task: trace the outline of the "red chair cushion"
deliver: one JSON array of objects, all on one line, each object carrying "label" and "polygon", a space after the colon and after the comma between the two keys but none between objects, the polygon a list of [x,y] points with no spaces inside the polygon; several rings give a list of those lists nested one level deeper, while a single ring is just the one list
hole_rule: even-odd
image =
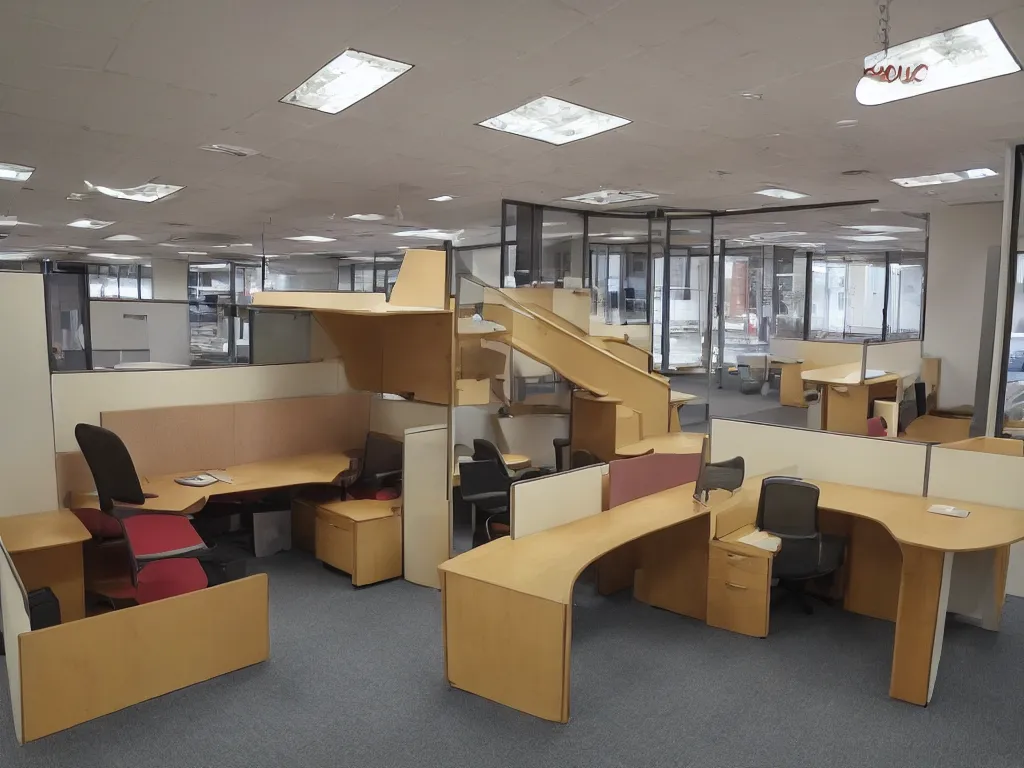
[{"label": "red chair cushion", "polygon": [[364,486],[354,486],[347,489],[346,495],[349,500],[393,500],[399,498],[399,493],[397,489],[391,488],[384,488],[375,491],[368,487]]},{"label": "red chair cushion", "polygon": [[867,420],[868,436],[877,437],[887,437],[887,429],[884,420],[880,417],[874,417]]},{"label": "red chair cushion", "polygon": [[140,604],[151,602],[204,589],[208,586],[208,579],[200,563],[195,558],[171,558],[146,564],[139,572],[136,594],[136,601]]},{"label": "red chair cushion", "polygon": [[135,558],[140,559],[184,553],[204,548],[205,544],[188,519],[182,516],[171,514],[141,514],[128,517],[123,520],[125,535]]},{"label": "red chair cushion", "polygon": [[119,521],[112,516],[97,509],[83,508],[72,510],[93,537],[104,539],[120,539],[124,535]]}]

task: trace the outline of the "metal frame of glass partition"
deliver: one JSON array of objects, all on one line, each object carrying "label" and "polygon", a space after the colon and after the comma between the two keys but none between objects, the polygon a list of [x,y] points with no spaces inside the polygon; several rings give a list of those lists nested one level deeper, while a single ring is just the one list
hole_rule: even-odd
[{"label": "metal frame of glass partition", "polygon": [[1020,260],[1024,250],[1020,246],[1021,238],[1024,228],[1022,205],[1024,198],[1024,143],[1015,147],[1013,154],[1012,183],[1013,187],[1012,212],[1009,230],[1009,260],[1005,290],[1006,301],[1001,344],[1001,365],[998,394],[995,405],[995,420],[988,422],[1002,426],[1006,413],[1006,401],[1011,363],[1012,347],[1014,306],[1018,281],[1022,279],[1018,269]]}]

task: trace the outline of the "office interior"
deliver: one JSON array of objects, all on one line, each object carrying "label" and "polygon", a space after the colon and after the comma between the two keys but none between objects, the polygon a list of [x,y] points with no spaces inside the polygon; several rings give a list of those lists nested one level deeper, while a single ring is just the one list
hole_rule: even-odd
[{"label": "office interior", "polygon": [[[6,766],[109,765],[225,764],[500,765],[597,764],[782,765],[1015,765],[1023,752],[1015,671],[1024,660],[1024,352],[1024,217],[1018,72],[953,87],[877,81],[866,61],[908,62],[898,43],[971,25],[981,47],[1002,44],[1010,67],[1024,49],[1024,17],[1017,8],[899,7],[752,10],[537,0],[512,24],[505,9],[446,2],[265,5],[250,19],[215,1],[197,16],[162,0],[129,10],[114,2],[85,13],[62,1],[12,8],[10,78],[0,77],[0,415],[5,436],[0,464],[0,763]],[[551,101],[539,109],[542,140],[529,137],[531,110],[485,119],[541,95],[604,112],[595,134],[586,119],[561,134]],[[317,102],[354,59],[390,58],[361,97]],[[702,82],[674,59],[680,49],[704,55],[710,70]],[[270,27],[303,34],[303,46],[281,46]],[[264,67],[242,87],[236,73],[259,55]],[[340,66],[281,96],[334,56]],[[805,54],[841,64],[808,69]],[[920,125],[942,126],[922,143]]]}]

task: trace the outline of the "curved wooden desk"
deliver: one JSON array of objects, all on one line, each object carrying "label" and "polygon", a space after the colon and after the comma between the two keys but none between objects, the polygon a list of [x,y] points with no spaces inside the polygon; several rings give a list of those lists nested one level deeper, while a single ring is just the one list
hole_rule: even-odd
[{"label": "curved wooden desk", "polygon": [[[219,468],[209,467],[166,475],[141,478],[143,491],[154,496],[136,507],[144,510],[193,514],[200,511],[211,497],[257,491],[265,491],[297,485],[334,483],[351,465],[351,458],[343,452],[327,452],[302,455]],[[204,487],[187,486],[176,483],[174,479],[213,469],[223,470],[233,479],[231,483],[218,482]],[[75,494],[72,501],[72,507],[95,507],[97,503],[96,494]]]},{"label": "curved wooden desk", "polygon": [[[658,605],[669,592],[677,603],[670,609],[703,619],[706,606],[707,552],[709,517],[707,509],[693,502],[694,484],[688,484],[624,504],[611,510],[517,540],[502,538],[451,559],[440,566],[443,599],[446,677],[451,685],[548,720],[567,722],[569,715],[569,683],[573,587],[583,569],[599,558],[629,542],[660,532],[646,541],[635,586],[638,599]],[[692,589],[678,589],[681,581]]]},{"label": "curved wooden desk", "polygon": [[[819,508],[822,512],[822,528],[848,536],[843,608],[854,612],[895,622],[895,639],[889,696],[924,706],[930,701],[936,678],[947,611],[969,614],[987,629],[997,629],[1003,605],[1010,544],[1024,539],[1024,514],[1016,510],[936,497],[922,497],[804,478],[820,488]],[[744,557],[771,557],[770,553],[740,543],[735,539],[751,530],[755,519],[761,479],[751,477],[730,500],[712,505],[717,542]],[[934,504],[947,504],[967,509],[971,514],[962,519],[926,512]]]},{"label": "curved wooden desk", "polygon": [[700,453],[703,448],[703,443],[706,436],[702,433],[689,433],[678,432],[651,437],[616,449],[617,457],[626,458],[644,455],[648,453],[679,453],[683,454]]}]

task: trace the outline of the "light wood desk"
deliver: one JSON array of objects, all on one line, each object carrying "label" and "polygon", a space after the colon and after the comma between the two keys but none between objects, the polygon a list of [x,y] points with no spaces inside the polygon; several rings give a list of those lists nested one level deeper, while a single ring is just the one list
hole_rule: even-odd
[{"label": "light wood desk", "polygon": [[780,405],[806,408],[807,404],[804,398],[804,383],[802,378],[803,366],[803,361],[794,359],[772,357],[770,361],[770,367],[779,368],[781,373],[780,388]]},{"label": "light wood desk", "polygon": [[[526,469],[531,466],[531,458],[522,454],[501,454],[504,460],[509,469],[514,470]],[[456,461],[454,467],[452,481],[452,487],[459,487],[461,482],[459,467],[459,462]]]},{"label": "light wood desk", "polygon": [[[189,472],[182,472],[166,475],[140,478],[144,493],[154,495],[141,505],[132,505],[139,509],[186,514],[193,514],[200,511],[211,497],[257,491],[265,491],[297,485],[334,483],[351,465],[351,458],[345,452],[325,452],[308,454],[225,467],[202,467]],[[231,483],[218,482],[204,487],[192,487],[179,484],[174,479],[214,469],[223,470],[233,479]],[[96,494],[73,494],[73,507],[95,507],[97,502]]]},{"label": "light wood desk", "polygon": [[[1024,539],[1024,516],[1021,511],[966,502],[894,493],[804,478],[820,488],[821,529],[847,536],[847,558],[839,577],[843,591],[843,606],[846,610],[895,622],[895,639],[889,696],[924,706],[931,698],[936,678],[947,611],[970,615],[987,629],[997,629],[1003,604],[1010,543]],[[764,613],[754,619],[756,611],[767,611],[767,603],[751,596],[763,577],[770,579],[771,553],[735,541],[752,527],[756,514],[761,478],[750,478],[730,500],[712,503],[716,540],[712,542],[712,562],[716,546],[724,550],[722,571],[709,581],[709,623],[746,634],[767,634],[768,618]],[[932,504],[949,504],[970,510],[968,518],[952,518],[926,512]],[[743,626],[727,626],[731,620],[746,622]],[[758,584],[741,580],[757,575]],[[762,632],[747,631],[756,625],[764,628]],[[734,610],[742,602],[744,611]]]},{"label": "light wood desk", "polygon": [[861,381],[859,367],[853,363],[806,371],[801,374],[802,381],[815,385],[821,394],[821,422],[823,430],[858,435],[867,435],[867,420],[871,417],[870,404],[874,399],[896,399],[901,376],[889,373]]},{"label": "light wood desk", "polygon": [[704,433],[684,433],[680,432],[651,437],[616,449],[617,457],[626,458],[644,455],[651,452],[656,453],[678,453],[682,454],[701,453],[705,437]]},{"label": "light wood desk", "polygon": [[694,483],[639,499],[593,516],[515,540],[505,537],[474,549],[440,565],[442,587],[446,677],[451,685],[545,719],[562,722],[568,721],[573,587],[583,569],[599,558],[628,543],[644,537],[634,595],[645,602],[704,620],[709,518],[707,510],[693,502]]},{"label": "light wood desk", "polygon": [[971,418],[948,418],[927,414],[914,419],[907,427],[904,437],[910,440],[921,442],[948,443],[966,441],[970,434]]},{"label": "light wood desk", "polygon": [[60,604],[62,623],[85,618],[85,595],[84,586],[83,543],[91,538],[89,532],[70,510],[54,511],[0,518],[0,537],[11,556],[27,591],[48,587],[52,589]]}]

